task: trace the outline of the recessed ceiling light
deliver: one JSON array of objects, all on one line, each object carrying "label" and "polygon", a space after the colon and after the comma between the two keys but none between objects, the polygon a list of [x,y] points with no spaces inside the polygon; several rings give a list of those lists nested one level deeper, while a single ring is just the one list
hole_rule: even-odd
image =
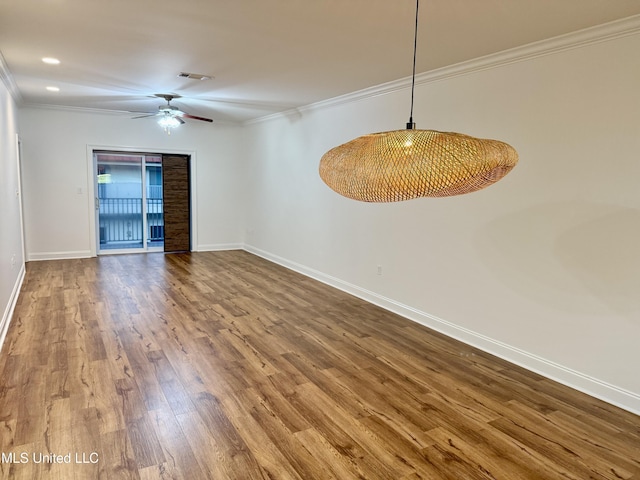
[{"label": "recessed ceiling light", "polygon": [[61,63],[57,58],[49,57],[45,57],[41,59],[44,63],[52,65],[57,65]]},{"label": "recessed ceiling light", "polygon": [[60,88],[59,87],[51,86],[47,86],[46,89],[47,90],[51,92],[59,92],[60,90]]}]

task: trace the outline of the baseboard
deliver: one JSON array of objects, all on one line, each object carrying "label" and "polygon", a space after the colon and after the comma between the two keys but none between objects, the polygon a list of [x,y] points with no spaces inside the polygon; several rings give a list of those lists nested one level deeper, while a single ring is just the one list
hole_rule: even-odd
[{"label": "baseboard", "polygon": [[75,251],[53,252],[48,252],[30,253],[28,256],[28,261],[38,261],[53,260],[68,259],[89,258],[93,256],[90,250],[84,251]]},{"label": "baseboard", "polygon": [[[94,256],[91,251],[87,250],[85,251],[46,252],[32,253],[28,255],[28,261],[42,261],[51,260],[70,259],[89,258]],[[244,249],[244,245],[240,243],[229,243],[227,244],[222,244],[200,245],[196,246],[193,251],[200,252],[211,251],[240,250]]]},{"label": "baseboard", "polygon": [[244,245],[244,250],[345,292],[453,338],[555,381],[633,413],[640,416],[640,395],[629,391],[558,364],[541,357],[483,335],[406,305],[400,303],[316,270],[248,245]]},{"label": "baseboard", "polygon": [[211,251],[239,250],[244,250],[244,245],[240,243],[229,243],[227,244],[222,244],[202,245],[198,245],[194,251],[202,252]]},{"label": "baseboard", "polygon": [[2,349],[4,342],[15,308],[19,295],[24,279],[26,270],[24,262],[22,264],[17,279],[0,323],[0,350]]}]

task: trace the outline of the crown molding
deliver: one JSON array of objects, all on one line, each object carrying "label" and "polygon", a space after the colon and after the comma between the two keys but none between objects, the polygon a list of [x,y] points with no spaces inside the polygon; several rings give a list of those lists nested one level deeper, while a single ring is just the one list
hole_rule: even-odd
[{"label": "crown molding", "polygon": [[18,106],[23,103],[23,99],[21,94],[17,86],[2,54],[0,51],[0,79],[5,86],[8,90],[11,96]]},{"label": "crown molding", "polygon": [[[78,113],[97,114],[115,116],[126,116],[131,117],[135,112],[121,110],[105,109],[86,107],[63,105],[32,103],[28,103],[20,106],[23,108],[30,108],[47,110],[64,111]],[[215,120],[213,125],[232,126],[238,126],[242,123],[236,122]]]},{"label": "crown molding", "polygon": [[[529,60],[616,39],[640,33],[640,15],[633,16],[521,46],[415,75],[415,85],[422,85],[453,77],[462,76],[515,63]],[[303,113],[383,95],[410,88],[412,78],[409,76],[404,78],[363,89],[358,91],[289,110],[284,112],[272,114],[245,122],[246,125],[265,122],[277,118],[299,116]]]},{"label": "crown molding", "polygon": [[66,111],[80,113],[100,114],[107,115],[114,115],[118,116],[127,115],[131,115],[131,112],[124,111],[120,110],[104,109],[86,107],[82,107],[66,105],[61,105],[41,103],[24,103],[21,108],[29,108],[49,110]]}]

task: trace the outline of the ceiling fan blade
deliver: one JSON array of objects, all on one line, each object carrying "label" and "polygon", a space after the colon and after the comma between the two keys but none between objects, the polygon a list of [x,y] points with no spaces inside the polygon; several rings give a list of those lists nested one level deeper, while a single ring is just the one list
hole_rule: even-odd
[{"label": "ceiling fan blade", "polygon": [[131,118],[134,119],[143,118],[152,117],[158,115],[157,113],[147,113],[147,114],[136,116]]},{"label": "ceiling fan blade", "polygon": [[180,124],[184,124],[185,123],[184,120],[182,120],[179,116],[175,116],[172,118],[175,118]]},{"label": "ceiling fan blade", "polygon": [[184,118],[192,119],[197,120],[209,122],[213,122],[213,120],[208,118],[197,116],[192,115],[184,113],[181,116]]}]

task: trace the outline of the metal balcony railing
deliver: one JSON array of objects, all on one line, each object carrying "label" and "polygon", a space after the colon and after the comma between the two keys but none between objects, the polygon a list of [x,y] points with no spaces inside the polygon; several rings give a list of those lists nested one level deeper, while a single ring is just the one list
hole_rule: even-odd
[{"label": "metal balcony railing", "polygon": [[[142,243],[143,239],[142,198],[99,198],[99,205],[100,244]],[[163,203],[162,198],[148,198],[146,202],[147,230],[147,238],[149,242],[156,242],[164,240]]]},{"label": "metal balcony railing", "polygon": [[147,214],[148,240],[151,242],[159,242],[164,240],[164,230],[163,207],[163,198],[147,198]]}]

